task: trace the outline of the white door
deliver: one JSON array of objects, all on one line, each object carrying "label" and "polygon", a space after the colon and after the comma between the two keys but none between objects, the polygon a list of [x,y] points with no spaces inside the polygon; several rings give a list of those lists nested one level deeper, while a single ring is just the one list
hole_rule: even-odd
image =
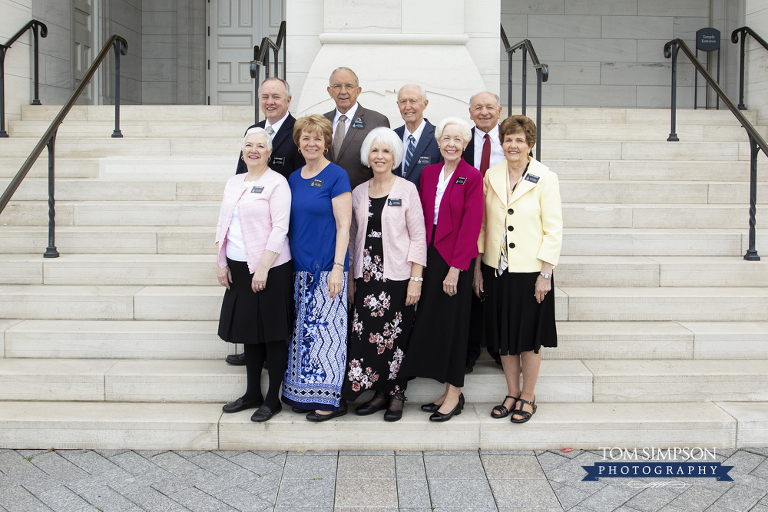
[{"label": "white door", "polygon": [[229,105],[254,105],[254,82],[250,75],[250,63],[253,58],[253,47],[261,42],[262,37],[268,36],[275,40],[283,17],[282,0],[211,0],[209,15],[209,39],[208,84],[210,104]]},{"label": "white door", "polygon": [[[97,18],[94,0],[73,0],[73,26],[74,30],[73,61],[74,91],[80,84],[89,67],[92,63],[97,51],[94,47],[95,35],[95,22]],[[97,73],[78,99],[77,104],[94,104],[95,93],[97,89],[94,84]]]}]

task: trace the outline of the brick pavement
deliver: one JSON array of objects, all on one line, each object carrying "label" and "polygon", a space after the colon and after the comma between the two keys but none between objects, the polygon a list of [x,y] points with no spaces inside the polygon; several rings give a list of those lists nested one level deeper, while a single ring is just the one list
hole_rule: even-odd
[{"label": "brick pavement", "polygon": [[[515,511],[519,510],[600,512],[616,510],[621,512],[744,511],[768,512],[768,449],[746,449],[738,450],[717,450],[716,460],[732,467],[733,482],[718,482],[712,478],[671,480],[643,479],[602,479],[596,482],[582,482],[585,473],[581,466],[604,460],[601,452],[579,451],[481,452],[333,452],[65,450],[0,450],[0,512],[173,511],[212,512],[224,511],[337,512]],[[664,482],[659,486],[647,486],[651,483]]]}]

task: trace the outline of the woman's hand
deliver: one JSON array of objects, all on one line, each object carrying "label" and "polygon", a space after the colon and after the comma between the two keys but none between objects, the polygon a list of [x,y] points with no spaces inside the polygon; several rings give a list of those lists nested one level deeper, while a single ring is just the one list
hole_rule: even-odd
[{"label": "woman's hand", "polygon": [[482,294],[484,291],[484,282],[481,269],[479,262],[481,257],[479,255],[474,266],[473,285],[473,289],[478,298],[482,299]]},{"label": "woman's hand", "polygon": [[268,273],[268,269],[262,269],[260,266],[254,273],[251,286],[254,293],[257,293],[265,289]]},{"label": "woman's hand", "polygon": [[405,305],[410,306],[417,303],[419,301],[421,293],[422,283],[421,281],[416,281],[410,280],[407,287],[407,295]]},{"label": "woman's hand", "polygon": [[342,292],[343,272],[343,268],[338,265],[334,265],[329,277],[329,292],[331,300],[334,300],[338,294]]},{"label": "woman's hand", "polygon": [[455,267],[450,267],[446,277],[443,282],[443,288],[444,292],[450,296],[456,295],[457,291],[457,286],[459,274],[459,269]]},{"label": "woman's hand", "polygon": [[356,289],[356,287],[355,280],[351,278],[348,281],[348,300],[350,305],[354,303],[354,296]]},{"label": "woman's hand", "polygon": [[535,297],[538,303],[541,303],[544,299],[546,294],[551,291],[551,279],[546,279],[540,275],[537,278],[535,285]]},{"label": "woman's hand", "polygon": [[224,286],[228,289],[230,289],[230,283],[232,283],[232,279],[230,270],[228,266],[218,267],[217,272],[217,277],[220,284]]}]

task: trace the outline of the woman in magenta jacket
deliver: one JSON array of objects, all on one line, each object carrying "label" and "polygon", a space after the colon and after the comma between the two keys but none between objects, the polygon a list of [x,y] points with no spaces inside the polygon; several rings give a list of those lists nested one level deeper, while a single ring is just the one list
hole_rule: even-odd
[{"label": "woman in magenta jacket", "polygon": [[482,174],[462,159],[462,152],[471,139],[470,126],[460,118],[446,118],[436,127],[435,135],[445,162],[425,167],[421,176],[419,192],[425,220],[426,236],[429,243],[424,281],[410,342],[401,369],[401,376],[432,378],[447,385],[444,394],[432,403],[422,405],[422,410],[432,413],[430,421],[447,421],[454,415],[460,414],[464,405],[463,388],[471,304],[473,259],[478,255],[477,244],[483,213],[483,197]]}]

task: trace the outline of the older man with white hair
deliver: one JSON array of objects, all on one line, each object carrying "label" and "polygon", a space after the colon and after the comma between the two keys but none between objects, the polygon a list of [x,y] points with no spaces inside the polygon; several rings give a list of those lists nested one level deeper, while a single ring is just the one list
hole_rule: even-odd
[{"label": "older man with white hair", "polygon": [[435,126],[422,116],[428,104],[427,94],[421,86],[414,84],[409,84],[404,86],[399,90],[397,103],[401,116],[405,122],[403,126],[396,128],[395,133],[402,139],[404,151],[403,161],[395,173],[414,183],[418,190],[422,171],[425,166],[441,162],[443,158],[435,137]]}]

